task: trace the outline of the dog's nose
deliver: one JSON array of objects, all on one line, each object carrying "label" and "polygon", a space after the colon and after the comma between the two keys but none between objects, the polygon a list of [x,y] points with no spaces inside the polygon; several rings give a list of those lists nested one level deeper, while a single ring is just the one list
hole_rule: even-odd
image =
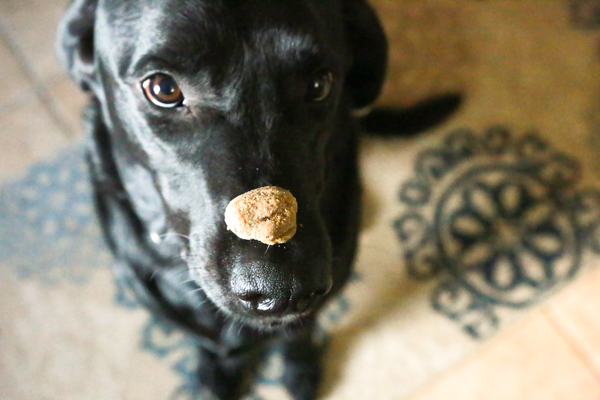
[{"label": "dog's nose", "polygon": [[246,292],[238,296],[241,303],[246,309],[260,316],[281,316],[296,313],[303,313],[309,311],[317,302],[319,298],[325,296],[328,292],[330,288],[323,288],[318,290],[304,291],[290,295],[281,295],[256,292]]},{"label": "dog's nose", "polygon": [[264,314],[262,315],[280,314],[284,313],[288,306],[289,302],[289,297],[278,297],[256,292],[247,292],[238,297],[245,308],[254,312],[259,315]]},{"label": "dog's nose", "polygon": [[[322,240],[320,232],[308,228],[310,219],[304,228],[286,245],[274,246],[265,250],[263,245],[251,242],[233,240],[228,256],[233,262],[230,268],[229,285],[229,303],[234,311],[250,317],[281,317],[289,315],[308,313],[318,307],[332,287],[333,279],[327,241]],[[319,224],[313,222],[312,226]]]}]

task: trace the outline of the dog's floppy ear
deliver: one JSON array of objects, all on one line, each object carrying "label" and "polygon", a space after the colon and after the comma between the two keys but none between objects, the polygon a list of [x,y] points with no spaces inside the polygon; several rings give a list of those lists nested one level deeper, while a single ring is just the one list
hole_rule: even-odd
[{"label": "dog's floppy ear", "polygon": [[346,78],[346,84],[351,96],[352,107],[356,109],[364,108],[374,102],[380,93],[384,80],[387,64],[387,40],[379,19],[370,5],[364,0],[343,0],[343,6],[344,16],[346,24],[346,34],[353,57],[353,64]]},{"label": "dog's floppy ear", "polygon": [[57,48],[58,56],[63,66],[74,81],[78,83],[84,90],[89,90],[91,82],[94,80],[95,71],[94,64],[94,27],[96,11],[98,0],[74,0],[65,13],[59,25],[57,41]]}]

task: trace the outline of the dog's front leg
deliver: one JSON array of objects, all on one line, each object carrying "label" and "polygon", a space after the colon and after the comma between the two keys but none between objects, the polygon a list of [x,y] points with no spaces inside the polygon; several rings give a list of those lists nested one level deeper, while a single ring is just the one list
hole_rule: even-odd
[{"label": "dog's front leg", "polygon": [[264,347],[262,343],[258,343],[256,347],[228,354],[219,354],[201,347],[199,349],[199,361],[197,375],[198,382],[199,399],[205,400],[236,400],[242,398],[249,390],[252,384],[256,367],[261,357],[261,349]]},{"label": "dog's front leg", "polygon": [[286,388],[289,393],[291,398],[295,400],[311,400],[315,399],[317,395],[322,374],[322,355],[324,350],[323,346],[316,343],[313,337],[313,327],[311,326],[292,333],[284,335],[276,345],[280,350],[283,360],[284,367],[282,379],[282,383]]}]

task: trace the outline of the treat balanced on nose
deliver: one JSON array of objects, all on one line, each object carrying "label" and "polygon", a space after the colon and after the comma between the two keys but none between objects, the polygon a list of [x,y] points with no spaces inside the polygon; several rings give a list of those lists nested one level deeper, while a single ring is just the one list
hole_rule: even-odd
[{"label": "treat balanced on nose", "polygon": [[225,221],[228,229],[242,239],[249,240],[256,240],[268,245],[281,244],[286,242],[294,236],[297,230],[296,217],[298,206],[295,197],[287,190],[274,186],[266,186],[245,193],[233,199],[228,205],[225,212]]}]

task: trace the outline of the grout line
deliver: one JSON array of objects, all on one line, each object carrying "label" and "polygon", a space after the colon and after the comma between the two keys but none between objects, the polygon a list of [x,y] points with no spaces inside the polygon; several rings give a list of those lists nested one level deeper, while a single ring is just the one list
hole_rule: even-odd
[{"label": "grout line", "polygon": [[596,361],[592,355],[593,351],[587,343],[581,336],[567,317],[559,310],[551,306],[547,306],[542,311],[560,335],[567,343],[570,348],[585,365],[596,378],[600,380],[600,364]]},{"label": "grout line", "polygon": [[[21,50],[17,42],[10,33],[10,31],[0,17],[0,39],[9,49],[19,65],[26,77],[33,86],[33,92],[43,105],[53,121],[58,127],[61,132],[68,138],[72,138],[76,136],[62,116],[51,96],[50,91],[47,84],[37,78],[35,71],[31,68],[26,56]],[[7,106],[3,106],[0,110],[10,109],[13,104]],[[25,94],[17,98],[17,101],[24,98]]]}]

